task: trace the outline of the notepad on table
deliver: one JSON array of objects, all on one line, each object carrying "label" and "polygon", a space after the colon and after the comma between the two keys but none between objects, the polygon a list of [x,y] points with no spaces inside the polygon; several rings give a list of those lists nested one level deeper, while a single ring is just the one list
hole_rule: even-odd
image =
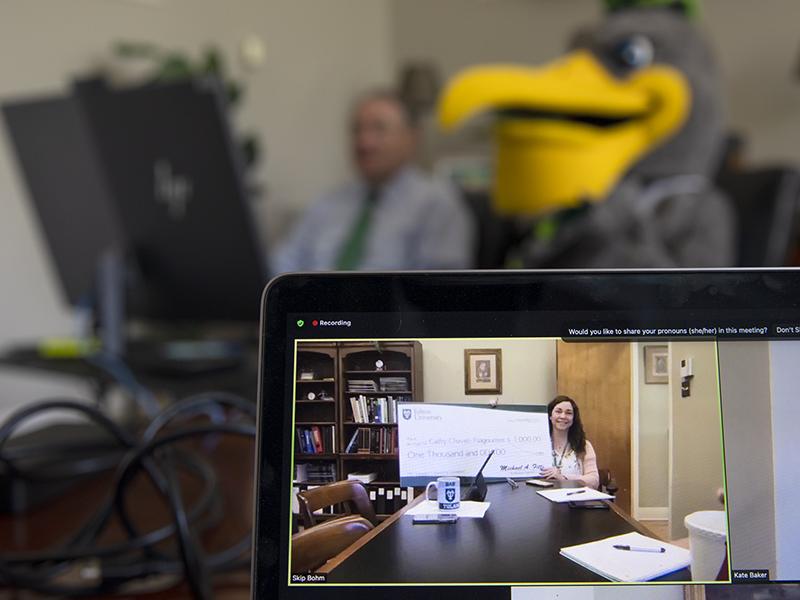
[{"label": "notepad on table", "polygon": [[582,487],[580,488],[568,488],[541,490],[536,492],[540,495],[553,502],[561,503],[573,501],[604,500],[613,499],[614,496],[598,491],[588,487]]},{"label": "notepad on table", "polygon": [[[689,566],[690,562],[689,550],[632,532],[627,534],[615,536],[589,543],[562,548],[560,554],[588,569],[612,581],[631,582],[648,581]],[[625,550],[614,548],[615,545],[639,548],[664,548],[665,552],[650,552]]]}]

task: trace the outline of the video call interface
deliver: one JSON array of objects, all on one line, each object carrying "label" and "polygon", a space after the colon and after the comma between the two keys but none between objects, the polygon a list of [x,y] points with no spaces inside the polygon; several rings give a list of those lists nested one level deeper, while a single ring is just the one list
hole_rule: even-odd
[{"label": "video call interface", "polygon": [[287,586],[472,585],[506,587],[514,599],[549,598],[559,586],[621,583],[649,598],[656,589],[628,585],[658,583],[660,598],[689,584],[707,584],[708,597],[735,598],[726,590],[800,580],[800,563],[795,542],[800,523],[793,508],[797,462],[795,437],[796,390],[800,388],[800,340],[782,339],[775,326],[746,324],[723,329],[675,325],[664,327],[575,326],[559,337],[363,337],[347,318],[293,320],[292,380],[288,386],[292,412],[290,510]]}]

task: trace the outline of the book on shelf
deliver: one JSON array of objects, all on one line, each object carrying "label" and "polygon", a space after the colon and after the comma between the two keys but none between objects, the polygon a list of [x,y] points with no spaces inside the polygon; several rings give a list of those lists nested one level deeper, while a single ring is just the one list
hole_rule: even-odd
[{"label": "book on shelf", "polygon": [[320,454],[324,453],[324,451],[321,432],[318,426],[313,426],[311,429],[314,445],[314,452]]},{"label": "book on shelf", "polygon": [[296,427],[297,450],[303,454],[332,454],[336,452],[335,436],[335,426],[331,425],[327,426],[315,426]]},{"label": "book on shelf", "polygon": [[357,448],[358,440],[360,433],[360,429],[354,432],[345,449],[345,453],[352,453],[356,451],[355,448]]},{"label": "book on shelf", "polygon": [[397,424],[397,406],[398,402],[404,399],[391,396],[372,398],[368,398],[362,395],[349,397],[354,423],[373,424]]},{"label": "book on shelf", "polygon": [[397,453],[397,440],[398,438],[396,429],[379,428],[369,429],[371,428],[360,427],[353,434],[345,450],[346,454],[393,454]]},{"label": "book on shelf", "polygon": [[359,481],[362,483],[366,484],[376,480],[378,475],[376,472],[363,473],[361,472],[353,472],[348,475],[347,480]]}]

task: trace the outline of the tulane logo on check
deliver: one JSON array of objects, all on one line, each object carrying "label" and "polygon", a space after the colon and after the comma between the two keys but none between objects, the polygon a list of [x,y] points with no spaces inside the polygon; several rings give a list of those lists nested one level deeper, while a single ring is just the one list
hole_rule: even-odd
[{"label": "tulane logo on check", "polygon": [[402,415],[405,420],[410,420],[412,415],[412,410],[410,409],[403,409],[402,411]]}]

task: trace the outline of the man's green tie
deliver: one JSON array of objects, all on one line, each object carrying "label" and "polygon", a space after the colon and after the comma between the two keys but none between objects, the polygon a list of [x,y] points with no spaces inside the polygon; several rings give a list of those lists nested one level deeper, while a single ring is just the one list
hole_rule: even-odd
[{"label": "man's green tie", "polygon": [[348,236],[341,247],[335,266],[336,270],[353,270],[357,268],[361,265],[366,245],[367,235],[369,231],[373,212],[378,196],[378,191],[374,189],[370,189],[367,193],[363,201],[361,211],[356,219]]}]

